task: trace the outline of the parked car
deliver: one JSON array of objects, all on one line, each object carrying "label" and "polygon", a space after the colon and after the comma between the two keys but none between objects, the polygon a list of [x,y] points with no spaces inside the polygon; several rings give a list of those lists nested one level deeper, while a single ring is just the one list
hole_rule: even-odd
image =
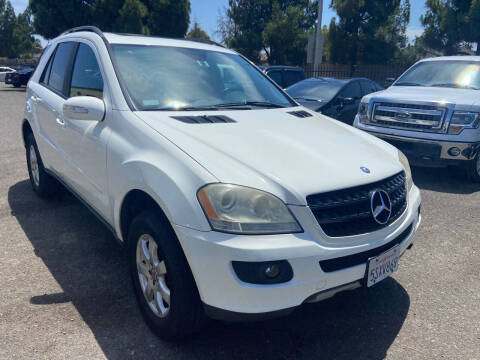
[{"label": "parked car", "polygon": [[388,89],[364,97],[355,120],[355,126],[391,143],[404,152],[416,166],[456,166],[464,169],[469,178],[476,182],[480,182],[480,131],[479,127],[480,115],[480,57],[469,56],[441,57],[422,60],[416,63],[401,76]]},{"label": "parked car", "polygon": [[31,68],[27,68],[13,72],[7,73],[5,76],[5,83],[13,85],[15,87],[19,87],[27,84],[35,69]]},{"label": "parked car", "polygon": [[341,121],[352,126],[362,96],[378,91],[382,89],[377,83],[365,78],[340,79],[328,78],[310,78],[297,83],[287,88],[286,92],[298,102],[311,110],[319,112],[330,117]]},{"label": "parked car", "polygon": [[[59,182],[78,197],[106,226],[120,243],[126,246],[134,291],[146,322],[160,336],[167,339],[178,338],[196,331],[207,314],[211,318],[237,321],[261,319],[288,313],[305,302],[315,302],[332,296],[338,292],[376,284],[397,269],[400,256],[412,246],[420,220],[420,191],[413,183],[408,162],[400,151],[375,137],[297,105],[267,77],[234,51],[222,47],[182,40],[103,33],[95,27],[81,27],[68,31],[51,41],[27,87],[25,117],[22,128],[31,185],[35,193],[44,198],[56,193]],[[225,80],[222,75],[222,68],[230,74]]]},{"label": "parked car", "polygon": [[281,87],[284,89],[306,78],[304,70],[300,67],[288,66],[277,65],[275,66],[259,66],[265,74],[266,74]]},{"label": "parked car", "polygon": [[0,82],[4,82],[5,80],[5,75],[8,73],[14,72],[15,70],[9,67],[0,67]]}]

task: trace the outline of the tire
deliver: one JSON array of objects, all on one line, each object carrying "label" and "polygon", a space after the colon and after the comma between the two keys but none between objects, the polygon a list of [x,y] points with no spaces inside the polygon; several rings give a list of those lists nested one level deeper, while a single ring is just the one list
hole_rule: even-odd
[{"label": "tire", "polygon": [[26,143],[26,156],[29,176],[31,185],[33,190],[39,197],[46,198],[51,197],[56,194],[59,188],[58,182],[46,172],[41,159],[35,139],[32,133],[27,136]]},{"label": "tire", "polygon": [[471,181],[473,182],[480,183],[480,153],[478,154],[477,154],[474,160],[469,161],[466,167],[467,178]]},{"label": "tire", "polygon": [[12,85],[16,88],[17,88],[21,87],[21,84],[17,83],[16,83]]},{"label": "tire", "polygon": [[205,320],[203,308],[193,276],[184,254],[173,230],[164,215],[153,212],[144,212],[134,218],[129,228],[128,243],[128,253],[131,276],[135,294],[143,316],[147,324],[156,335],[165,340],[178,340],[186,337],[198,331]]}]

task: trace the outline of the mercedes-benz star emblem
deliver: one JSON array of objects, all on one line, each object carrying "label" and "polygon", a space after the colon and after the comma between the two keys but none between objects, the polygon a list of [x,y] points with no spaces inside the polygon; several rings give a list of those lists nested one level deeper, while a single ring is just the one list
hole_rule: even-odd
[{"label": "mercedes-benz star emblem", "polygon": [[368,167],[363,167],[363,166],[359,168],[365,173],[368,174],[370,173],[370,169],[366,168]]},{"label": "mercedes-benz star emblem", "polygon": [[377,223],[383,225],[387,223],[390,219],[392,211],[392,204],[389,196],[387,192],[383,190],[373,190],[370,196],[371,204],[371,212],[374,219]]}]

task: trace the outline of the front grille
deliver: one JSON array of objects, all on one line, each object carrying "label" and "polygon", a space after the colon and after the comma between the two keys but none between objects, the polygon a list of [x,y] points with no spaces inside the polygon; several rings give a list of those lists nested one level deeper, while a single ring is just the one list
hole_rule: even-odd
[{"label": "front grille", "polygon": [[369,122],[378,126],[428,132],[440,132],[442,131],[447,111],[445,107],[433,105],[407,104],[384,102],[379,102],[374,104],[372,114]]},{"label": "front grille", "polygon": [[377,256],[385,252],[406,240],[411,233],[413,228],[413,224],[411,224],[398,236],[393,240],[388,243],[376,248],[370,250],[355,254],[338,258],[331,259],[325,260],[320,261],[320,266],[323,272],[331,272],[340,270],[355,266],[366,263],[369,258]]},{"label": "front grille", "polygon": [[[350,188],[324,193],[311,195],[307,196],[307,203],[325,234],[331,237],[349,236],[367,233],[375,231],[387,226],[397,219],[405,210],[407,205],[406,194],[407,196],[405,172],[401,172],[397,174],[377,182]],[[371,211],[371,192],[375,190],[383,190],[387,192],[390,198],[392,205],[392,213],[390,219],[386,224],[382,225],[376,222],[373,217]]]}]

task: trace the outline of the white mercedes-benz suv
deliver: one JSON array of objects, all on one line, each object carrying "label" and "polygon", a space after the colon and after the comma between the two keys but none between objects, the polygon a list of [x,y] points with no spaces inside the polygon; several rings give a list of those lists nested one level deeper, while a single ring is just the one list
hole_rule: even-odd
[{"label": "white mercedes-benz suv", "polygon": [[40,196],[52,195],[61,183],[79,198],[127,248],[136,297],[147,324],[164,339],[178,338],[196,331],[206,317],[231,320],[255,320],[288,313],[303,303],[321,300],[341,291],[375,284],[397,269],[400,256],[412,246],[420,220],[420,192],[413,183],[408,162],[403,154],[387,143],[361,131],[301,107],[250,62],[233,51],[219,46],[189,41],[104,33],[92,26],[70,30],[53,40],[45,51],[28,85],[24,119],[22,128],[32,189]]}]

